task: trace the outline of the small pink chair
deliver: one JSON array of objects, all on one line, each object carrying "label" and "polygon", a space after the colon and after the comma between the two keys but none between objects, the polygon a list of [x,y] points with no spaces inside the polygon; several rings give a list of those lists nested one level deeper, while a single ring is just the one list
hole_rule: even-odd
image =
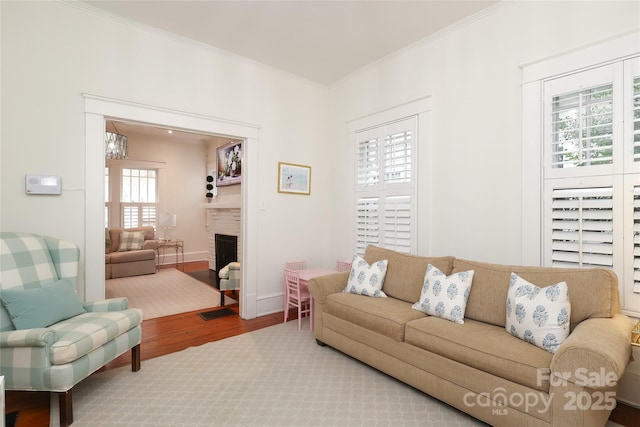
[{"label": "small pink chair", "polygon": [[337,260],[336,263],[336,271],[341,272],[347,272],[351,271],[352,262],[348,261]]},{"label": "small pink chair", "polygon": [[307,268],[306,263],[306,261],[293,261],[289,262],[285,262],[285,269],[294,270],[298,270],[305,269]]},{"label": "small pink chair", "polygon": [[310,322],[311,330],[313,330],[313,325],[311,296],[307,287],[301,287],[300,284],[298,272],[295,270],[285,269],[284,272],[286,287],[286,300],[284,318],[284,322],[287,322],[290,307],[297,307],[298,313],[298,323],[299,331],[301,328],[301,322],[303,315],[310,317]]}]

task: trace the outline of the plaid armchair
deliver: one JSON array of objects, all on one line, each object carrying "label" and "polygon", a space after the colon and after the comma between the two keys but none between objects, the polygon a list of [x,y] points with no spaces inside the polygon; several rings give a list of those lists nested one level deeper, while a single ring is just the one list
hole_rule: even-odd
[{"label": "plaid armchair", "polygon": [[221,295],[221,305],[225,305],[224,300],[225,295],[225,291],[236,290],[240,290],[241,266],[239,262],[231,262],[220,270],[219,275],[219,288]]},{"label": "plaid armchair", "polygon": [[78,272],[79,250],[75,244],[54,238],[26,233],[0,232],[0,368],[0,375],[5,376],[5,389],[12,390],[49,391],[59,394],[60,424],[65,427],[73,422],[72,399],[71,389],[83,379],[130,349],[132,353],[132,371],[140,370],[140,351],[142,312],[138,309],[127,309],[127,298],[118,298],[82,304],[75,295]]}]

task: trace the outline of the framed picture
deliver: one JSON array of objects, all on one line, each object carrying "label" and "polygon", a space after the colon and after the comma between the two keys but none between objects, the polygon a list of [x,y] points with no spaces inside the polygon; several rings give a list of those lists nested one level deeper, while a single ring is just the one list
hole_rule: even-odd
[{"label": "framed picture", "polygon": [[278,165],[278,192],[285,193],[308,195],[310,194],[311,167],[302,165],[279,162]]},{"label": "framed picture", "polygon": [[233,141],[217,148],[216,165],[216,183],[217,187],[238,184],[240,184],[242,180],[242,141]]}]

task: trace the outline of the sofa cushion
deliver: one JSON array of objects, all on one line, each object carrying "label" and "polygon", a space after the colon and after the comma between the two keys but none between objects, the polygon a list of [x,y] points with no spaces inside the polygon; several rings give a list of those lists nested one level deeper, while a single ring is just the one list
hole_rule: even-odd
[{"label": "sofa cushion", "polygon": [[365,296],[378,297],[386,298],[388,296],[381,290],[383,285],[387,269],[388,260],[381,260],[369,265],[363,258],[356,254],[353,258],[349,277],[345,289],[342,291]]},{"label": "sofa cushion", "polygon": [[118,248],[118,252],[124,252],[128,251],[141,250],[143,247],[145,231],[128,231],[122,230],[120,236],[120,244]]},{"label": "sofa cushion", "polygon": [[18,288],[3,289],[0,295],[3,305],[9,313],[13,324],[16,329],[42,328],[85,312],[82,304],[79,300],[70,281],[63,279],[39,288],[26,289]]},{"label": "sofa cushion", "polygon": [[388,265],[383,287],[382,291],[388,296],[399,299],[412,304],[419,300],[426,270],[428,264],[432,264],[446,274],[451,274],[454,258],[452,257],[425,257],[402,254],[393,250],[381,248],[370,244],[366,249],[363,257],[366,262],[370,264],[380,260],[388,260]]},{"label": "sofa cushion", "polygon": [[423,313],[411,309],[411,304],[394,298],[369,298],[359,295],[348,293],[336,293],[327,296],[325,300],[324,311],[336,317],[384,335],[400,342],[404,340],[405,322],[425,317]]},{"label": "sofa cushion", "polygon": [[617,276],[613,271],[602,268],[558,268],[500,265],[460,259],[455,259],[453,266],[454,272],[474,270],[473,289],[469,297],[465,314],[465,319],[472,319],[504,327],[506,323],[506,301],[511,272],[540,287],[551,286],[563,280],[567,283],[571,297],[571,307],[570,326],[571,330],[579,323],[587,318],[598,317],[611,317],[619,311]]},{"label": "sofa cushion", "polygon": [[508,293],[506,309],[507,315],[505,329],[512,335],[552,353],[556,351],[569,334],[569,318],[571,309],[567,284],[563,282],[543,288],[533,285],[512,272]]},{"label": "sofa cushion", "polygon": [[544,379],[549,377],[552,354],[529,344],[512,336],[500,327],[466,319],[465,324],[454,324],[444,319],[430,316],[409,322],[406,326],[405,339],[407,343],[450,359],[522,385],[546,392],[549,390],[549,381]]},{"label": "sofa cushion", "polygon": [[156,254],[155,250],[147,249],[149,250],[144,250],[121,252],[117,252],[106,254],[106,263],[114,264],[134,262],[138,261],[155,260]]},{"label": "sofa cushion", "polygon": [[71,362],[99,347],[142,323],[142,311],[138,309],[127,309],[127,310],[107,312],[88,312],[51,326],[56,333],[56,341],[51,348],[51,364],[59,365]]},{"label": "sofa cushion", "polygon": [[429,264],[425,275],[424,282],[419,301],[412,305],[413,309],[418,310],[430,315],[442,318],[458,323],[464,323],[464,316],[466,305],[471,289],[474,270],[455,273],[447,276],[434,266]]}]

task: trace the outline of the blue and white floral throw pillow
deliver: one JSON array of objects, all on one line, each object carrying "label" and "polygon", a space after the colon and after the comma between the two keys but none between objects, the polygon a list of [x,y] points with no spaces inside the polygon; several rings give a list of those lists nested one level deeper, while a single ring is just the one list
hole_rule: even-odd
[{"label": "blue and white floral throw pillow", "polygon": [[435,266],[428,264],[421,293],[420,300],[412,305],[413,309],[424,312],[429,315],[440,317],[460,324],[464,323],[464,315],[468,298],[470,293],[474,270],[460,272],[447,276]]},{"label": "blue and white floral throw pillow", "polygon": [[384,260],[378,261],[370,265],[359,255],[355,254],[353,258],[352,265],[347,285],[343,291],[344,292],[374,297],[381,297],[386,298],[387,296],[382,290],[382,288],[387,269],[388,260]]},{"label": "blue and white floral throw pillow", "polygon": [[506,309],[506,330],[514,336],[542,348],[551,353],[555,353],[559,346],[569,336],[571,307],[570,305],[568,287],[564,281],[551,286],[541,287],[532,284],[511,272]]}]

